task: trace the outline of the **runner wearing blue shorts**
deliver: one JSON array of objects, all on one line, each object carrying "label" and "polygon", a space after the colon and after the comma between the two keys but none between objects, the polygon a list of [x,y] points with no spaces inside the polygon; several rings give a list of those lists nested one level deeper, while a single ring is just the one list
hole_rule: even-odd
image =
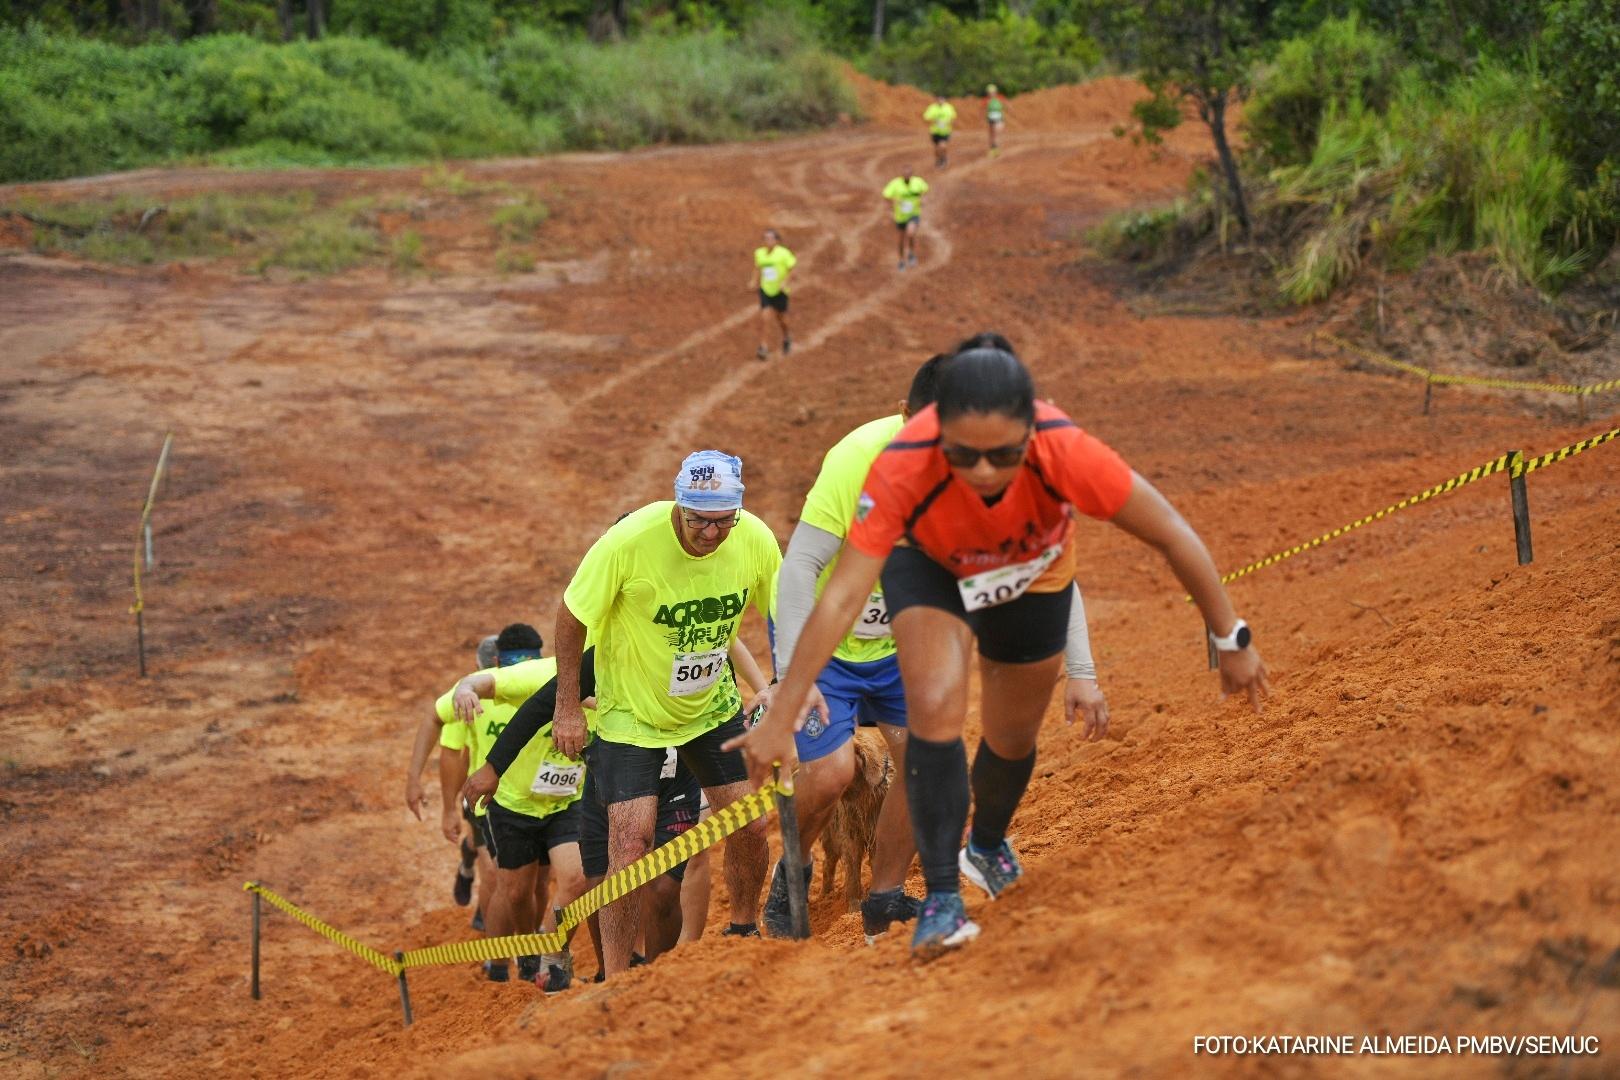
[{"label": "runner wearing blue shorts", "polygon": [[[873,851],[871,888],[860,909],[868,944],[894,924],[915,918],[921,901],[905,894],[903,886],[916,850],[905,792],[906,698],[882,589],[877,587],[816,682],[827,707],[813,712],[795,738],[801,768],[794,783],[808,885],[814,846],[857,767],[851,740],[858,725],[877,726],[895,764],[894,777],[879,814]],[[785,554],[778,582],[775,627],[776,670],[787,670],[804,623],[837,559],[849,527],[858,512],[858,500],[869,469],[910,416],[934,402],[935,377],[942,355],[924,362],[897,414],[867,423],[847,435],[827,453]],[[1099,737],[1107,728],[1107,704],[1096,684],[1083,611],[1076,588],[1069,626],[1067,711],[1071,724],[1077,713],[1084,715],[1087,733]],[[786,937],[792,934],[784,867],[777,864],[761,919],[766,935]]]}]

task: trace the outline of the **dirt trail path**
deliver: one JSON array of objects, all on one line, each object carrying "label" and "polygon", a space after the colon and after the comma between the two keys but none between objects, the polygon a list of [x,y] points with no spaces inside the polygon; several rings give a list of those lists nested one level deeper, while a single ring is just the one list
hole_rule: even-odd
[{"label": "dirt trail path", "polygon": [[[1594,431],[1524,399],[1454,394],[1425,419],[1410,382],[1351,373],[1304,348],[1309,315],[1278,320],[1138,318],[1080,262],[1082,229],[1111,210],[1176,192],[1202,147],[1189,128],[1159,157],[1108,137],[1137,91],[1115,80],[1014,101],[1007,153],[992,162],[968,120],[928,202],[918,271],[896,272],[880,188],[903,164],[928,162],[910,91],[874,91],[874,126],[779,142],[466,165],[467,175],[530,188],[553,209],[534,274],[495,275],[484,221],[433,222],[425,277],[359,272],[320,282],[263,281],[210,265],[111,271],[0,253],[0,809],[0,1071],[12,1075],[565,1075],[962,1072],[1156,1076],[1193,1067],[1223,1075],[1531,1075],[1560,1064],[1478,1058],[1194,1060],[1195,1033],[1596,1033],[1606,1057],[1570,1062],[1569,1075],[1602,1076],[1620,1041],[1620,999],[1609,958],[1619,944],[1620,448],[1605,448],[1533,477],[1537,563],[1515,567],[1504,482],[1478,484],[1234,586],[1277,675],[1278,700],[1260,719],[1216,698],[1192,616],[1160,564],[1104,527],[1087,529],[1084,585],[1115,734],[1090,745],[1054,721],[1016,830],[1028,884],[979,914],[985,934],[963,954],[917,969],[897,935],[868,950],[838,900],[815,904],[812,945],[707,939],[620,981],[548,1000],[453,967],[413,975],[418,1025],[401,1032],[390,982],[278,914],[266,919],[265,1001],[247,1000],[245,877],[261,879],[367,942],[405,948],[469,935],[446,895],[452,851],[401,807],[401,774],[413,726],[491,628],[524,617],[549,631],[557,594],[582,549],[621,511],[663,495],[681,453],[716,444],[746,459],[751,503],[785,540],[827,445],[898,398],[917,362],[967,333],[995,327],[1018,342],[1050,395],[1171,494],[1229,567],[1332,527],[1513,447],[1546,451]],[[420,169],[228,175],[193,169],[32,188],[45,196],[313,186],[327,195],[420,190]],[[755,362],[748,254],[771,222],[803,258],[792,358]],[[134,679],[126,579],[135,517],[163,431],[178,438],[148,595],[154,679]]]}]

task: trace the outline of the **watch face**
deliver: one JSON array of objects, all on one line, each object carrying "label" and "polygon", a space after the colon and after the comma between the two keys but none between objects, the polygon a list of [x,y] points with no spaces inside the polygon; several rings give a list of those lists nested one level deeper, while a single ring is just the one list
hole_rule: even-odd
[{"label": "watch face", "polygon": [[1249,626],[1245,625],[1239,628],[1235,636],[1237,649],[1241,650],[1246,648],[1251,644],[1252,636]]}]

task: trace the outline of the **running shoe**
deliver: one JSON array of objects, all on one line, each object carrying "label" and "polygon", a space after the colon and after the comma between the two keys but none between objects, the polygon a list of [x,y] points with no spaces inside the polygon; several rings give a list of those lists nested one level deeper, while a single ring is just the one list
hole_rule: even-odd
[{"label": "running shoe", "polygon": [[898,264],[898,270],[903,271],[907,268],[907,264],[905,259],[901,259]]},{"label": "running shoe", "polygon": [[[638,953],[633,953],[628,967],[633,968],[650,963],[645,957]],[[605,979],[605,972],[599,969],[593,977],[593,983],[602,983]]]},{"label": "running shoe", "polygon": [[[788,892],[785,864],[779,860],[774,871],[763,909],[761,922],[765,935],[774,938],[793,938],[793,930],[790,900]],[[807,894],[814,867],[804,866],[804,877]]]},{"label": "running shoe", "polygon": [[888,930],[894,922],[907,922],[917,917],[922,905],[921,901],[904,893],[903,889],[898,888],[879,892],[872,892],[861,902],[861,914],[866,943],[871,945]]},{"label": "running shoe", "polygon": [[994,899],[1021,878],[1023,872],[1020,862],[1005,838],[999,847],[987,853],[979,853],[970,843],[961,850],[959,857],[959,867],[965,876]]},{"label": "running shoe", "polygon": [[478,932],[484,932],[484,924],[483,915],[481,910],[476,910],[470,923],[470,928]]},{"label": "running shoe", "polygon": [[768,359],[768,350],[766,346],[762,345],[757,348],[756,355],[757,359],[763,361]]},{"label": "running shoe", "polygon": [[464,875],[458,869],[453,888],[453,899],[457,906],[465,907],[469,905],[471,901],[474,879],[471,872]]},{"label": "running shoe", "polygon": [[914,267],[918,265],[918,259],[914,252],[908,256],[909,265]]},{"label": "running shoe", "polygon": [[790,354],[792,343],[790,336],[784,335],[783,340],[782,350],[784,357]]},{"label": "running shoe", "polygon": [[739,925],[734,923],[729,925],[722,931],[720,936],[725,936],[749,938],[756,938],[761,936],[758,927],[754,924]]},{"label": "running shoe", "polygon": [[543,970],[543,963],[541,955],[531,955],[518,956],[518,980],[525,982],[535,982]]},{"label": "running shoe", "polygon": [[923,960],[933,959],[976,938],[980,931],[978,925],[967,918],[960,895],[956,893],[930,893],[922,904],[912,942],[912,953]]},{"label": "running shoe", "polygon": [[510,977],[509,964],[505,961],[485,961],[483,966],[487,979],[492,982],[508,982]]},{"label": "running shoe", "polygon": [[573,958],[570,952],[565,951],[557,954],[546,954],[542,957],[543,969],[536,981],[546,995],[554,995],[570,988],[573,977]]}]

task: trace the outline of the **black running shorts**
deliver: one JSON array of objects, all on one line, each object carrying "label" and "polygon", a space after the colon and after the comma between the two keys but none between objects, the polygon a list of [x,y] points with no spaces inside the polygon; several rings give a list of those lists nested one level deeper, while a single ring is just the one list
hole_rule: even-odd
[{"label": "black running shorts", "polygon": [[979,655],[999,663],[1028,663],[1044,660],[1065,650],[1073,588],[1054,593],[1026,593],[1011,602],[967,612],[954,575],[916,548],[896,547],[889,555],[882,573],[882,586],[891,618],[912,605],[941,609],[965,621],[977,637]]},{"label": "black running shorts", "polygon": [[760,309],[771,308],[784,314],[789,310],[789,298],[787,292],[780,292],[773,296],[767,294],[761,289],[759,293],[759,305]]},{"label": "black running shorts", "polygon": [[548,866],[550,849],[578,841],[580,828],[580,804],[578,799],[566,808],[540,819],[509,810],[491,800],[487,805],[490,847],[498,868],[508,870],[522,869],[537,862]]},{"label": "black running shorts", "polygon": [[[703,792],[696,778],[678,757],[671,776],[660,776],[656,825],[654,846],[662,846],[697,824]],[[588,769],[581,807],[581,857],[586,877],[606,876],[609,863],[607,808],[595,783],[596,771]],[[685,860],[667,872],[678,881],[683,880],[686,865]]]},{"label": "black running shorts", "polygon": [[[595,774],[603,803],[609,804],[656,796],[659,792],[660,776],[665,760],[665,748],[645,748],[629,744],[608,742],[599,736],[586,748],[587,774]],[[744,732],[742,713],[676,748],[679,757],[703,788],[713,788],[747,780],[747,769],[740,751],[723,751],[721,745]]]}]

